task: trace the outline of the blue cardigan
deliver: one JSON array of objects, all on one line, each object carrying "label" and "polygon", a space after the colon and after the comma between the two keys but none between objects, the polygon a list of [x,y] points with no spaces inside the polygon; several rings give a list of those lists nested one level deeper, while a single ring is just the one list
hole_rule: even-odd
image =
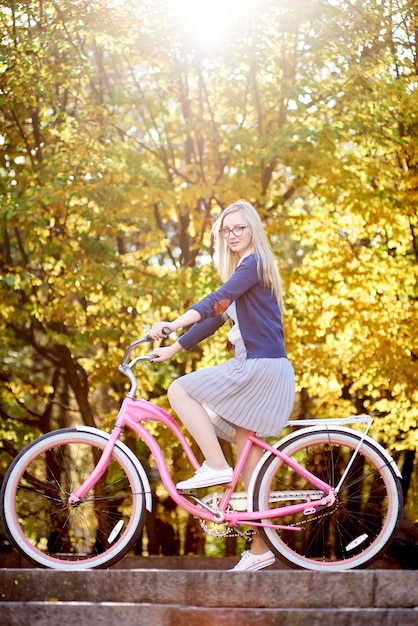
[{"label": "blue cardigan", "polygon": [[223,314],[231,303],[235,300],[238,323],[246,349],[248,359],[259,358],[286,358],[286,351],[284,345],[284,336],[281,315],[277,301],[271,289],[264,286],[258,276],[257,269],[257,258],[254,253],[244,258],[233,274],[219,289],[205,297],[190,308],[198,311],[201,316],[201,320],[193,325],[184,335],[179,338],[179,342],[184,349],[189,350],[201,341],[212,334],[225,323],[227,318]]}]

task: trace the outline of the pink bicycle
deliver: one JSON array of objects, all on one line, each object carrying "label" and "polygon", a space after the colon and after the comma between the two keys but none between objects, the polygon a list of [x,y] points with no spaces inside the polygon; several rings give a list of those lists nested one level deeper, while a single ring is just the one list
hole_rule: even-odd
[{"label": "pink bicycle", "polygon": [[[131,387],[122,404],[111,434],[85,425],[53,431],[33,441],[13,461],[3,483],[0,497],[3,524],[13,544],[26,558],[37,566],[73,570],[108,567],[123,557],[136,543],[144,526],[146,514],[152,507],[150,483],[144,468],[133,452],[119,438],[127,425],[144,441],[152,453],[162,481],[168,493],[177,505],[198,519],[206,532],[219,536],[237,533],[246,536],[242,527],[257,528],[272,551],[291,567],[328,571],[365,567],[382,554],[395,534],[402,513],[402,496],[399,471],[394,461],[382,447],[367,435],[372,419],[367,415],[333,419],[290,421],[288,426],[292,431],[272,445],[250,433],[245,447],[237,460],[231,483],[226,486],[191,492],[177,492],[159,443],[145,426],[148,421],[160,422],[170,429],[182,447],[193,469],[199,469],[199,463],[176,421],[164,410],[143,399],[136,399],[137,383],[132,367],[138,362],[152,360],[152,355],[140,356],[129,361],[133,349],[149,340],[148,335],[130,345],[118,370],[130,379]],[[259,446],[265,453],[254,472],[248,492],[235,492],[240,473],[252,446]]]}]

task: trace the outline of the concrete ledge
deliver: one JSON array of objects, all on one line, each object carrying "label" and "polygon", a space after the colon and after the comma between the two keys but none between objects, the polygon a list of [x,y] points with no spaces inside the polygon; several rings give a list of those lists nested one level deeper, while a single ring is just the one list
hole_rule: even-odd
[{"label": "concrete ledge", "polygon": [[[198,569],[213,570],[226,570],[231,568],[238,562],[239,556],[227,557],[181,556],[139,556],[127,555],[110,568],[115,569],[179,569],[194,570]],[[10,552],[6,552],[0,553],[0,568],[31,568],[35,567],[20,554],[15,549]],[[402,569],[395,561],[388,558],[381,558],[371,565],[368,569]],[[277,557],[275,564],[270,569],[291,569]]]},{"label": "concrete ledge", "polygon": [[302,626],[307,623],[313,626],[415,626],[418,622],[418,571],[360,570],[345,572],[314,572],[303,570],[264,570],[248,573],[209,569],[121,569],[74,571],[17,568],[13,569],[0,569],[0,617],[2,626],[55,626],[61,623],[67,626],[113,626],[118,623],[127,626],[221,626]]},{"label": "concrete ledge", "polygon": [[[345,572],[314,572],[302,570],[263,570],[251,573],[203,570],[91,570],[78,572],[31,569],[2,569],[0,573],[0,601],[4,603],[26,603],[43,602],[53,604],[57,602],[138,604],[177,605],[210,608],[293,608],[297,609],[344,608],[415,609],[418,605],[418,571],[398,571],[395,576],[391,570],[361,570]],[[5,604],[0,605],[1,616]]]},{"label": "concrete ledge", "polygon": [[133,604],[118,605],[100,604],[67,604],[57,603],[48,605],[33,603],[25,606],[20,604],[9,603],[1,607],[1,618],[3,626],[19,626],[30,623],[31,626],[55,626],[60,623],[64,623],[68,626],[83,626],[89,623],[99,626],[112,626],[118,623],[128,626],[149,626],[153,624],[161,626],[229,626],[237,624],[244,626],[301,626],[307,623],[311,626],[385,626],[415,626],[418,622],[418,611],[411,609],[343,609],[339,610],[319,609],[262,609],[258,608],[238,609],[211,609],[195,607],[185,607],[176,605],[156,606]]}]

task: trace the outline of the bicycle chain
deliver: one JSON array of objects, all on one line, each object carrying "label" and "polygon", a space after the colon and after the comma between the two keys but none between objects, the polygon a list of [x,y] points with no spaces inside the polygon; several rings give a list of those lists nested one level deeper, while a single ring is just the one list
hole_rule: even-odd
[{"label": "bicycle chain", "polygon": [[[199,521],[202,528],[206,534],[217,537],[236,537],[240,536],[243,537],[248,541],[252,541],[252,536],[258,531],[250,530],[243,532],[236,529],[235,531],[230,527],[229,527],[227,522],[223,523],[228,527],[225,531],[220,532],[209,528],[204,520],[200,519]],[[290,524],[287,526],[290,528],[305,525],[313,521],[326,517],[330,513],[324,511],[324,513],[307,518],[296,523]]]},{"label": "bicycle chain", "polygon": [[246,539],[246,541],[252,541],[252,536],[258,532],[256,531],[250,530],[243,532],[237,529],[233,530],[226,522],[225,524],[228,528],[224,531],[220,532],[209,528],[204,520],[200,519],[199,521],[202,528],[205,533],[211,536],[220,537],[236,537],[240,536]]}]

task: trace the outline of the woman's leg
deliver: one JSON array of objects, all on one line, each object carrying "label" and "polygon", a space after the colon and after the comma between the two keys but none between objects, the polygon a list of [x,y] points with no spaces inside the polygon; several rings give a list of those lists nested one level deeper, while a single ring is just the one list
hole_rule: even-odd
[{"label": "woman's leg", "polygon": [[224,469],[229,467],[219,442],[214,426],[207,413],[200,403],[193,399],[178,383],[173,382],[168,390],[168,397],[171,406],[175,411],[190,434],[196,442],[202,452],[209,467],[216,470]]},{"label": "woman's leg", "polygon": [[[250,451],[249,455],[243,468],[242,475],[247,490],[252,475],[255,468],[263,453],[261,449],[255,446],[253,446]],[[269,550],[269,549],[259,534],[255,533],[252,538],[250,550],[251,554],[263,554]],[[248,436],[249,430],[240,427],[236,427],[236,436],[237,454],[239,455],[243,448]]]}]

